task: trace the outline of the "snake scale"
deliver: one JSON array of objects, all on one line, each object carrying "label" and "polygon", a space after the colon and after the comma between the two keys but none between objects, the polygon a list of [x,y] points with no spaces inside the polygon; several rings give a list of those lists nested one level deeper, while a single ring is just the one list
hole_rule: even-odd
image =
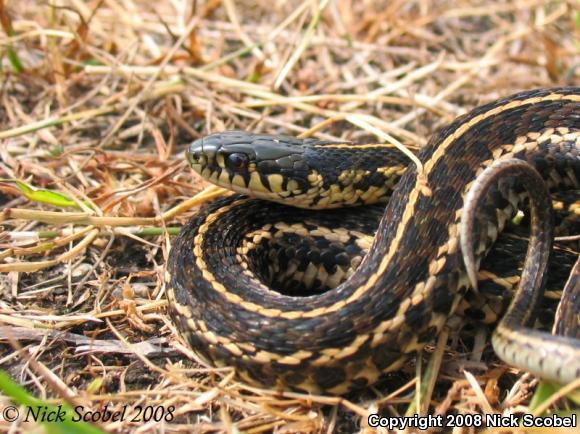
[{"label": "snake scale", "polygon": [[[192,168],[212,183],[240,192],[203,207],[183,228],[170,253],[167,276],[170,307],[175,324],[197,354],[214,366],[234,366],[241,379],[273,388],[288,388],[315,393],[340,394],[375,383],[384,373],[401,368],[408,356],[429,344],[478,285],[476,271],[517,209],[531,207],[531,238],[523,276],[509,311],[497,326],[493,338],[494,349],[502,359],[544,377],[566,383],[580,378],[580,345],[577,313],[563,312],[573,336],[555,336],[525,328],[541,291],[552,240],[551,203],[547,192],[569,192],[577,203],[580,177],[580,87],[529,90],[477,107],[439,131],[418,154],[419,168],[390,145],[323,141],[237,132],[217,133],[191,143],[186,154]],[[566,297],[579,298],[578,278],[569,278]],[[386,208],[372,204],[388,201]]]}]

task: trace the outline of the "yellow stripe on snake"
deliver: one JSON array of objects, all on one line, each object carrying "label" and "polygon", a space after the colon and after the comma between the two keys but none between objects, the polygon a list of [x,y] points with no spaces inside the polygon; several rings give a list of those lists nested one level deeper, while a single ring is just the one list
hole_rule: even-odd
[{"label": "yellow stripe on snake", "polygon": [[[407,357],[433,340],[470,294],[476,294],[486,274],[480,265],[504,228],[520,208],[528,210],[531,235],[523,272],[508,312],[496,327],[491,343],[499,357],[537,375],[563,383],[580,378],[580,341],[577,313],[561,306],[559,331],[569,336],[556,336],[527,328],[542,292],[553,236],[551,193],[572,194],[571,228],[577,231],[580,172],[580,87],[527,91],[478,107],[441,130],[417,155],[423,166],[418,169],[391,145],[339,143],[237,132],[214,134],[193,142],[186,153],[192,168],[209,181],[241,193],[211,203],[194,216],[174,242],[168,265],[168,293],[172,315],[181,333],[198,354],[215,366],[234,366],[242,379],[269,387],[339,394],[375,383],[384,373],[401,368]],[[580,299],[578,264],[568,282],[564,298]],[[385,209],[366,205],[388,201]]]}]

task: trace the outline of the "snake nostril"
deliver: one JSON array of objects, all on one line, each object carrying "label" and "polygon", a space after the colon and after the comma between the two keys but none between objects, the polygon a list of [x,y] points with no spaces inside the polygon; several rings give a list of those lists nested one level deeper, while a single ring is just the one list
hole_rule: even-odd
[{"label": "snake nostril", "polygon": [[187,158],[190,164],[201,162],[200,161],[203,154],[203,138],[194,141],[190,144],[188,149],[186,153],[187,154]]},{"label": "snake nostril", "polygon": [[187,151],[186,154],[187,159],[190,164],[193,164],[197,162],[199,158],[199,156],[194,153],[190,152],[192,151]]}]

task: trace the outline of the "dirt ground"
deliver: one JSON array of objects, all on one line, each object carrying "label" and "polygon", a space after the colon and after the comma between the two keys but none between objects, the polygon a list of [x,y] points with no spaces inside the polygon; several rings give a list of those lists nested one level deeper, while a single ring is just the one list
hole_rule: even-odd
[{"label": "dirt ground", "polygon": [[[80,0],[16,1],[0,0],[0,284],[0,368],[32,395],[55,405],[64,401],[89,411],[104,407],[134,416],[149,405],[173,416],[163,420],[100,422],[100,428],[109,432],[284,433],[374,432],[367,424],[368,415],[522,413],[575,408],[563,391],[529,408],[538,380],[498,361],[489,344],[489,328],[476,328],[473,340],[453,331],[383,382],[359,394],[338,398],[258,389],[239,382],[231,370],[206,367],[180,339],[168,315],[164,271],[171,240],[198,205],[220,194],[187,168],[182,153],[189,142],[209,132],[236,129],[363,142],[376,139],[375,130],[395,138],[411,149],[421,148],[435,131],[475,106],[524,89],[580,84],[580,4],[575,1],[395,1],[315,0],[310,1]],[[42,432],[43,426],[0,418],[1,432]],[[0,397],[0,408],[11,403],[6,395]],[[454,432],[475,432],[474,428],[456,428]]]}]

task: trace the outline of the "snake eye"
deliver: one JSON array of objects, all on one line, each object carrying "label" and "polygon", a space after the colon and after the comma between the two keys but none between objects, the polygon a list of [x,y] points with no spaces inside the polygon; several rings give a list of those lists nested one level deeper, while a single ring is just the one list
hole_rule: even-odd
[{"label": "snake eye", "polygon": [[248,157],[244,154],[240,153],[231,153],[227,158],[226,163],[227,167],[235,171],[243,170],[247,165],[248,161]]}]

